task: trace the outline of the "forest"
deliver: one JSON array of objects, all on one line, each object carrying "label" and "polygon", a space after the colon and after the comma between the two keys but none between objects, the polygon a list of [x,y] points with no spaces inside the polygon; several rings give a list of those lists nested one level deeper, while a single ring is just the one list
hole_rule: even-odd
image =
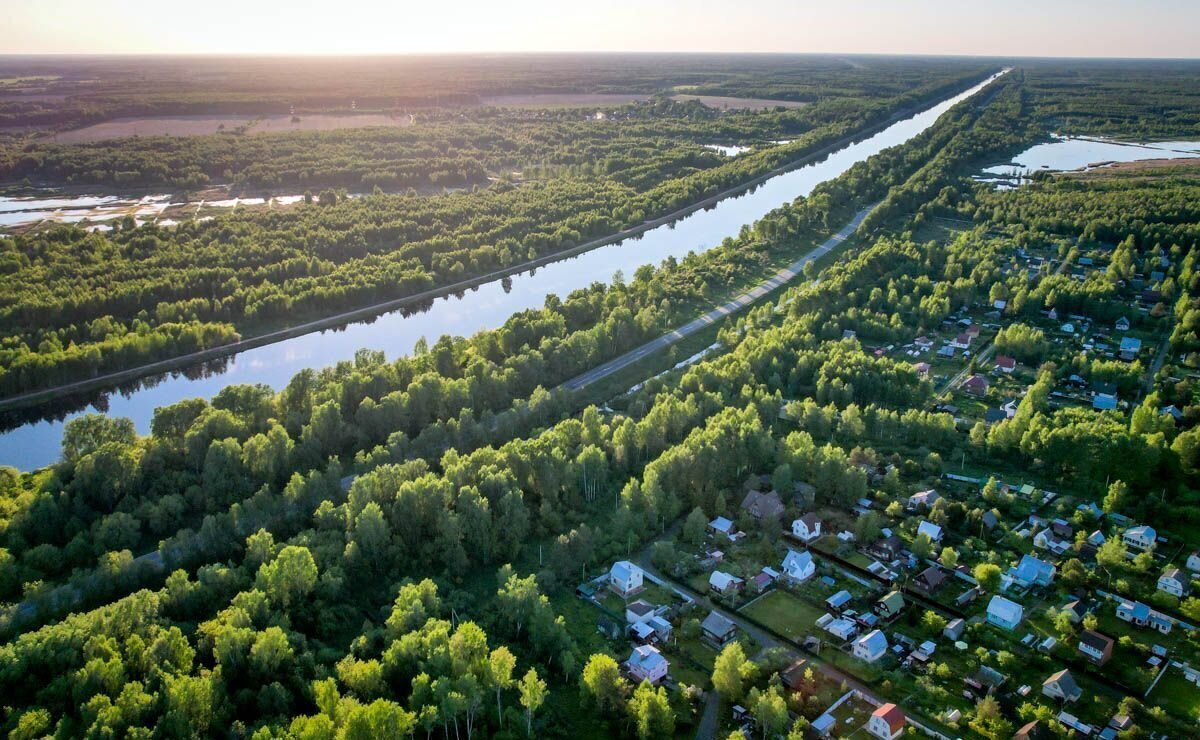
[{"label": "forest", "polygon": [[[411,295],[523,264],[671,213],[809,155],[887,118],[890,113],[970,80],[954,75],[896,97],[834,109],[820,104],[794,111],[716,116],[696,103],[664,103],[619,122],[485,119],[486,123],[447,123],[442,130],[365,130],[353,135],[320,134],[318,146],[307,146],[304,136],[232,138],[234,148],[245,146],[243,166],[279,173],[291,160],[277,145],[315,159],[307,167],[334,167],[352,179],[365,177],[348,164],[330,164],[326,156],[352,156],[361,166],[392,167],[372,154],[372,141],[387,149],[408,140],[418,151],[404,168],[445,184],[472,188],[433,197],[415,192],[385,193],[376,177],[371,196],[349,197],[327,188],[308,203],[264,212],[242,211],[164,228],[122,220],[105,233],[65,225],[0,239],[0,269],[8,278],[0,292],[0,316],[6,329],[0,340],[0,393],[11,396],[224,344],[259,332]],[[113,156],[139,180],[140,160],[157,172],[198,172],[199,161],[228,170],[220,152],[227,136],[163,140],[131,139],[117,145]],[[733,133],[762,141],[773,135],[793,137],[732,159],[702,147],[699,141]],[[507,175],[491,187],[474,188],[492,167],[507,173],[516,166],[524,168],[519,183]],[[78,162],[106,161],[98,148],[77,144],[69,148]],[[57,172],[36,155],[21,155],[35,171]],[[161,158],[163,148],[176,150],[182,159]],[[445,171],[442,151],[458,162]],[[146,145],[148,159],[139,160],[136,150]],[[387,184],[415,184],[400,176]]]},{"label": "forest", "polygon": [[[966,465],[1020,471],[1197,545],[1200,408],[1190,370],[1200,363],[1200,284],[1195,270],[1197,184],[1189,177],[1095,179],[1042,178],[1016,191],[1000,191],[970,179],[978,166],[1038,138],[1026,75],[1006,78],[901,147],[884,151],[761,220],[716,249],[562,297],[470,338],[439,338],[410,357],[390,361],[369,349],[334,367],[300,373],[282,390],[242,385],[157,410],[150,435],[139,435],[128,420],[86,415],[68,424],[60,464],[32,473],[0,472],[0,598],[9,603],[0,655],[5,730],[13,737],[69,736],[327,738],[417,735],[429,737],[665,736],[693,732],[703,705],[689,684],[669,689],[627,680],[589,605],[573,595],[580,577],[647,550],[670,566],[667,532],[725,513],[747,476],[770,470],[778,482],[808,481],[814,506],[849,510],[865,498],[897,510],[912,485]],[[19,276],[30,252],[61,273],[64,253],[94,253],[90,283],[98,287],[56,331],[123,334],[120,320],[235,322],[251,306],[272,306],[261,286],[242,295],[236,272],[202,279],[206,291],[233,282],[220,303],[180,292],[151,320],[122,281],[159,296],[179,282],[136,272],[141,261],[175,265],[187,249],[227,261],[243,254],[247,273],[270,273],[288,249],[257,217],[236,216],[164,236],[144,227],[103,237],[65,230],[5,241],[5,258]],[[592,399],[555,390],[559,382],[683,323],[715,292],[780,255],[802,253],[865,204],[881,202],[852,248],[820,268],[820,281],[799,283],[722,325],[713,354],[615,398]],[[940,331],[963,306],[989,305],[1006,299],[996,346],[1030,365],[1034,379],[1010,419],[965,427],[941,406],[939,389],[903,358],[874,350]],[[1126,383],[1132,399],[1146,379],[1124,364],[1073,354],[1070,362],[1046,362],[1054,343],[1033,326],[1049,308],[1111,322],[1128,309],[1134,277],[1165,265],[1169,266],[1137,328],[1164,335],[1171,357],[1128,413],[1059,406],[1051,392],[1071,376]],[[377,213],[376,229],[434,241],[441,199],[372,195],[269,216],[264,222],[288,238],[320,228],[304,259],[326,264],[425,265],[489,242],[464,236],[458,251],[443,242],[394,261],[384,236],[358,226]],[[700,678],[730,703],[743,701],[766,737],[803,737],[815,715],[801,692],[783,694],[777,654],[748,655],[735,641]],[[491,197],[490,218],[531,197],[511,239],[541,211],[554,220],[555,195],[583,199],[596,185],[547,184],[539,198],[531,187],[473,193],[464,213]],[[960,728],[970,736],[1005,738],[1046,705],[1001,706],[981,700]],[[1130,698],[1133,737],[1186,734],[1195,722]],[[1026,249],[1077,265],[1081,254],[1104,253],[1106,264],[1083,278],[1023,268]],[[984,511],[953,501],[928,515],[944,524],[982,521]],[[342,231],[360,236],[359,252],[332,246]],[[68,297],[65,279],[39,294],[47,302]],[[9,306],[9,314],[33,332],[34,312]],[[431,212],[409,226],[402,215],[427,204]],[[1167,401],[1180,407],[1178,420],[1158,412]],[[1078,582],[1114,588],[1097,573]],[[1007,509],[994,485],[982,495]],[[1200,598],[1178,606],[1200,614]]]}]

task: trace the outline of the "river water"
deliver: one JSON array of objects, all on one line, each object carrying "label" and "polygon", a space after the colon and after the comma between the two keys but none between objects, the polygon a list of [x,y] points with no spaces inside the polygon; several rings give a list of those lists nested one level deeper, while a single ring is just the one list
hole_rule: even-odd
[{"label": "river water", "polygon": [[630,276],[637,267],[710,249],[782,204],[811,192],[818,183],[837,177],[856,163],[890,147],[902,144],[931,126],[950,107],[981,90],[992,78],[810,164],[769,179],[755,189],[629,239],[502,280],[487,283],[461,295],[437,299],[422,310],[401,310],[332,330],[320,331],[243,352],[211,366],[150,377],[130,388],[74,401],[66,398],[60,408],[33,412],[42,415],[0,434],[0,464],[30,470],[58,461],[64,422],[88,410],[132,418],[139,432],[147,434],[154,409],[194,397],[211,398],[226,385],[261,383],[280,389],[302,368],[319,368],[352,358],[359,348],[382,350],[391,358],[409,354],[419,339],[426,338],[431,343],[443,335],[467,336],[502,325],[513,313],[542,306],[550,293],[564,296],[597,280],[608,281],[619,271]]}]

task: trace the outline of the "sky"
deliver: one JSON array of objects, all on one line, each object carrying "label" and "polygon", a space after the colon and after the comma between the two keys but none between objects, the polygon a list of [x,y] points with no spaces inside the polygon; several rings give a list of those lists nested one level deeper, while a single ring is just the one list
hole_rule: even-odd
[{"label": "sky", "polygon": [[450,0],[339,0],[267,2],[260,0],[201,0],[183,3],[158,0],[0,0],[5,31],[0,53],[124,53],[379,54],[494,51],[674,51],[927,54],[1009,56],[1200,57],[1200,0],[795,0]]}]

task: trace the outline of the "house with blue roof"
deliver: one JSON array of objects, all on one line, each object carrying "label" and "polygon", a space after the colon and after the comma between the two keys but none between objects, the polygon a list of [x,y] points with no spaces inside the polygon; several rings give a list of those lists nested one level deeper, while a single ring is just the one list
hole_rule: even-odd
[{"label": "house with blue roof", "polygon": [[888,649],[888,642],[882,631],[875,629],[854,641],[852,650],[855,657],[871,664],[885,655]]},{"label": "house with blue roof", "polygon": [[1047,586],[1052,583],[1056,572],[1055,566],[1030,555],[1024,555],[1016,567],[1010,568],[1008,575],[1017,583],[1026,589],[1035,586]]},{"label": "house with blue roof", "polygon": [[1023,619],[1023,606],[996,594],[988,604],[986,618],[988,622],[1004,629],[1011,630],[1015,629]]},{"label": "house with blue roof", "polygon": [[1142,343],[1140,339],[1126,336],[1122,337],[1119,348],[1119,356],[1122,360],[1131,361],[1137,358],[1141,351]]}]

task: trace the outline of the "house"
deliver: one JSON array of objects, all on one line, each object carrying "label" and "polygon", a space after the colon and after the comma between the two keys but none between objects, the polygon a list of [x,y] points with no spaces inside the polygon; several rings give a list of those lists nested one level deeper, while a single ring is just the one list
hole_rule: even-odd
[{"label": "house", "polygon": [[933,542],[940,542],[944,532],[940,526],[927,521],[923,521],[919,523],[917,530],[917,536],[926,535]]},{"label": "house", "polygon": [[703,640],[716,647],[720,648],[727,644],[736,637],[737,629],[733,622],[717,612],[713,610],[703,621],[701,625]]},{"label": "house", "polygon": [[995,368],[1003,373],[1010,374],[1015,370],[1017,364],[1015,359],[1008,356],[1000,355],[995,358]]},{"label": "house", "polygon": [[882,619],[891,619],[898,615],[903,609],[905,605],[904,599],[899,591],[892,591],[876,602],[872,607],[872,611]]},{"label": "house", "polygon": [[648,681],[652,684],[657,684],[665,678],[668,672],[669,664],[667,660],[656,647],[649,645],[641,645],[634,649],[626,663],[626,669],[635,682]]},{"label": "house", "polygon": [[806,674],[813,669],[808,664],[807,660],[800,658],[788,667],[781,675],[781,683],[788,689],[792,691],[803,691],[810,685]]},{"label": "house", "polygon": [[792,532],[793,536],[806,543],[810,543],[821,537],[821,521],[815,513],[810,512],[797,519],[792,522]]},{"label": "house", "polygon": [[1179,598],[1183,598],[1190,590],[1190,578],[1186,575],[1178,568],[1173,567],[1165,570],[1158,580],[1157,589]]},{"label": "house", "polygon": [[1023,606],[996,594],[988,604],[986,618],[988,622],[1004,629],[1011,630],[1016,628],[1023,618]]},{"label": "house", "polygon": [[872,663],[885,655],[889,647],[887,639],[881,631],[877,629],[866,634],[854,641],[852,651],[854,656],[868,663]]},{"label": "house", "polygon": [[889,535],[884,538],[874,543],[868,547],[868,552],[873,555],[887,561],[894,560],[903,551],[903,541],[897,536],[893,535]]},{"label": "house", "polygon": [[1126,336],[1121,339],[1119,347],[1119,356],[1121,360],[1131,361],[1137,358],[1140,353],[1142,343],[1140,339]]},{"label": "house", "polygon": [[990,407],[985,410],[983,418],[984,422],[990,426],[998,423],[1004,421],[1009,418],[1004,410],[998,407]]},{"label": "house", "polygon": [[808,551],[800,552],[789,550],[782,563],[783,575],[793,582],[802,582],[815,575],[815,563],[812,555]]},{"label": "house", "polygon": [[842,618],[833,618],[828,614],[817,620],[817,625],[821,627],[834,636],[842,640],[847,640],[853,637],[857,634],[859,628],[856,622],[850,619]]},{"label": "house", "polygon": [[1007,301],[1002,299],[996,299],[992,304],[993,308],[997,311],[1004,311],[1007,306]]},{"label": "house", "polygon": [[1117,408],[1118,402],[1116,397],[1109,395],[1102,395],[1098,394],[1093,397],[1092,405],[1093,409],[1102,411],[1113,410]]},{"label": "house", "polygon": [[740,507],[756,520],[779,519],[783,514],[785,507],[780,498],[779,494],[774,490],[764,493],[753,489],[745,495]]},{"label": "house", "polygon": [[610,590],[623,597],[628,597],[639,592],[643,589],[644,573],[642,569],[629,561],[618,561],[612,566],[609,573],[608,582]]},{"label": "house", "polygon": [[769,574],[764,572],[760,572],[751,578],[751,583],[753,588],[756,593],[761,593],[769,589],[776,579]]},{"label": "house", "polygon": [[1150,550],[1154,548],[1157,540],[1157,533],[1155,529],[1147,525],[1136,525],[1125,530],[1122,536],[1123,540],[1127,546],[1142,551]]},{"label": "house", "polygon": [[1091,630],[1084,630],[1080,635],[1077,650],[1097,665],[1103,665],[1111,658],[1114,645],[1113,639],[1101,633]]},{"label": "house", "polygon": [[996,514],[991,511],[985,511],[981,518],[982,523],[989,531],[995,528],[999,523],[999,519]]},{"label": "house", "polygon": [[1014,418],[1020,403],[1020,400],[1015,398],[1009,400],[1002,404],[1000,408],[1004,411],[1006,418],[1010,419]]},{"label": "house", "polygon": [[1074,624],[1079,624],[1090,610],[1082,600],[1077,599],[1067,603],[1062,607],[1061,611],[1067,614],[1070,621]]},{"label": "house", "polygon": [[937,352],[937,356],[945,358],[953,358],[955,355],[955,348],[948,344],[941,347]]},{"label": "house", "polygon": [[931,509],[934,505],[942,497],[934,490],[930,489],[916,493],[909,497],[906,507],[909,511],[926,510]]},{"label": "house", "polygon": [[729,518],[719,516],[709,522],[708,527],[713,532],[723,535],[731,540],[735,540],[737,536],[736,528],[733,522]]},{"label": "house", "polygon": [[743,589],[745,584],[744,580],[731,574],[719,571],[714,571],[710,574],[709,585],[710,590],[716,593],[723,595],[735,593]]},{"label": "house", "polygon": [[960,618],[956,618],[947,623],[942,635],[951,640],[959,640],[965,630],[966,622]]},{"label": "house", "polygon": [[1055,566],[1030,555],[1024,555],[1016,567],[1010,570],[1009,574],[1017,583],[1026,588],[1030,588],[1034,586],[1049,586],[1053,581],[1056,570]]},{"label": "house", "polygon": [[939,567],[935,566],[930,566],[920,573],[914,580],[914,586],[925,593],[931,595],[937,592],[943,585],[945,581],[945,576]]},{"label": "house", "polygon": [[868,721],[866,728],[869,734],[882,740],[894,740],[904,733],[906,722],[906,715],[895,703],[886,703],[875,709]]},{"label": "house", "polygon": [[961,333],[954,338],[950,343],[949,346],[955,349],[964,350],[969,348],[971,344],[972,338],[968,333]]},{"label": "house", "polygon": [[931,366],[925,362],[915,363],[913,368],[919,378],[923,379],[928,377],[930,372]]},{"label": "house", "polygon": [[1047,736],[1038,720],[1033,720],[1020,728],[1013,736],[1013,740],[1041,740]]},{"label": "house", "polygon": [[840,614],[853,598],[847,590],[841,590],[825,600],[826,606],[835,613]]},{"label": "house", "polygon": [[988,391],[990,386],[990,382],[984,375],[974,374],[963,383],[963,388],[966,393],[976,396],[984,396]]},{"label": "house", "polygon": [[1186,564],[1187,569],[1194,572],[1200,572],[1200,551],[1193,551],[1188,557]]},{"label": "house", "polygon": [[1117,331],[1128,331],[1130,328],[1130,322],[1128,318],[1123,316],[1118,318],[1114,325]]},{"label": "house", "polygon": [[625,616],[627,624],[635,624],[643,622],[647,620],[656,614],[656,607],[644,600],[639,599],[625,606]]},{"label": "house", "polygon": [[1048,677],[1042,684],[1042,694],[1051,698],[1059,699],[1065,702],[1075,702],[1082,696],[1082,691],[1068,670],[1064,669]]},{"label": "house", "polygon": [[1148,626],[1150,617],[1150,610],[1148,606],[1140,602],[1127,600],[1123,600],[1116,606],[1116,616],[1120,619],[1140,627]]}]

